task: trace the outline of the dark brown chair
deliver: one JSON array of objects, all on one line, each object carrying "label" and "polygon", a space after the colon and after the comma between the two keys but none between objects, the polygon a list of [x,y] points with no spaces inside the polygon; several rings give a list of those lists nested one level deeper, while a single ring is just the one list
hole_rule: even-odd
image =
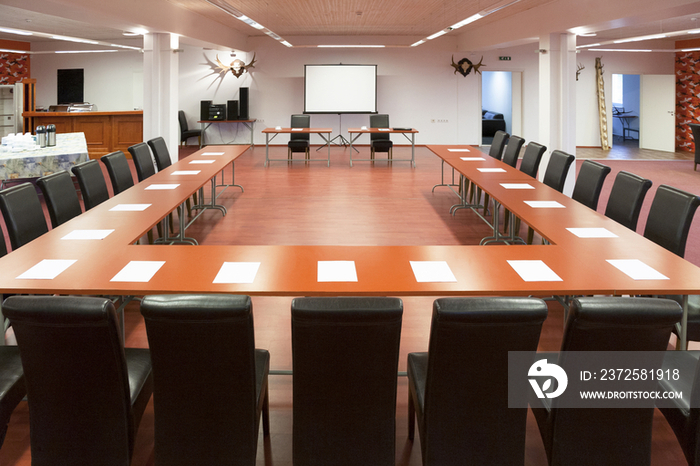
[{"label": "dark brown chair", "polygon": [[0,346],[0,448],[2,447],[12,413],[16,407],[26,395],[26,390],[19,350],[18,346]]},{"label": "dark brown chair", "polygon": [[188,139],[194,137],[198,137],[198,145],[201,146],[202,129],[189,129],[186,116],[183,110],[178,110],[178,118],[180,129],[180,144],[186,144]]},{"label": "dark brown chair", "polygon": [[620,171],[616,176],[608,200],[604,215],[636,232],[638,220],[643,202],[646,194],[652,185],[651,181],[625,171]]},{"label": "dark brown chair", "polygon": [[105,155],[100,159],[106,167],[109,175],[113,190],[114,196],[124,191],[129,188],[134,186],[134,180],[127,160],[125,154],[121,151],[116,151]]},{"label": "dark brown chair", "polygon": [[42,177],[37,179],[37,184],[41,189],[50,218],[53,229],[54,228],[81,214],[82,210],[72,177],[67,171],[60,171]]},{"label": "dark brown chair", "polygon": [[[310,133],[291,133],[288,143],[288,159],[292,160],[293,153],[297,152],[301,152],[305,154],[305,158],[307,161],[310,157]],[[297,114],[291,116],[291,128],[310,128],[310,115]]]},{"label": "dark brown chair", "polygon": [[[494,135],[489,151],[489,156],[501,161],[502,159],[505,147],[509,140],[510,135],[504,131],[498,130]],[[486,193],[484,196],[484,215],[486,215],[491,197]],[[476,188],[476,197],[477,203],[481,198],[481,188]],[[474,195],[473,185],[466,188],[471,190],[470,199],[473,199]]]},{"label": "dark brown chair", "polygon": [[605,179],[610,172],[611,168],[598,162],[591,160],[585,160],[581,165],[572,195],[573,199],[594,210],[597,210],[600,195]]},{"label": "dark brown chair", "polygon": [[154,163],[149,146],[145,143],[139,143],[129,147],[128,150],[132,156],[132,158],[137,174],[138,181],[140,182],[155,174],[156,172]]},{"label": "dark brown chair", "polygon": [[116,312],[110,301],[102,298],[55,296],[11,296],[4,302],[3,310],[12,323],[20,350],[29,403],[31,456],[33,466],[74,465],[128,466],[133,452],[135,435],[143,412],[151,396],[152,388],[151,365],[148,349],[123,348]]},{"label": "dark brown chair", "polygon": [[12,248],[14,250],[48,232],[48,228],[42,207],[35,187],[30,183],[23,183],[0,191],[0,210],[3,216]]},{"label": "dark brown chair", "polygon": [[[409,353],[407,362],[409,390],[409,440],[414,438],[414,421],[417,416],[423,466],[480,465],[524,464],[527,409],[526,391],[522,391],[522,408],[508,408],[509,363],[508,351],[531,352],[534,358],[542,325],[547,316],[547,307],[544,301],[534,298],[445,298],[434,301],[428,353]],[[522,379],[526,386],[527,368],[523,369]]]},{"label": "dark brown chair", "polygon": [[144,316],[153,363],[155,423],[155,465],[169,466],[201,464],[214,465],[255,465],[260,418],[262,414],[264,434],[269,435],[268,375],[270,355],[268,351],[255,348],[251,297],[231,295],[166,295],[145,297],[141,304],[141,311]]},{"label": "dark brown chair", "polygon": [[[393,159],[393,144],[388,133],[370,133],[370,158],[374,160],[376,152],[386,152],[389,160]],[[390,128],[389,123],[389,114],[375,114],[370,116],[370,128]]]},{"label": "dark brown chair", "polygon": [[554,150],[551,155],[542,181],[544,184],[560,192],[563,192],[564,185],[569,171],[569,169],[575,158],[574,156],[559,150]]},{"label": "dark brown chair", "polygon": [[[584,408],[564,409],[558,407],[559,398],[539,398],[530,389],[529,402],[537,422],[550,465],[620,465],[641,466],[650,464],[653,405],[648,408]],[[575,298],[571,304],[566,323],[559,357],[556,363],[566,371],[568,366],[565,352],[590,351],[666,351],[672,328],[681,319],[682,309],[674,301],[651,298],[603,297]]]},{"label": "dark brown chair", "polygon": [[395,466],[395,422],[398,356],[402,314],[401,299],[391,298],[322,297],[318,298],[296,298],[292,302],[293,400],[293,464],[309,466],[356,465]]},{"label": "dark brown chair", "polygon": [[523,138],[516,136],[511,136],[509,139],[502,157],[502,161],[507,164],[513,167],[516,167],[517,163],[520,153],[522,147],[525,141]]},{"label": "dark brown chair", "polygon": [[99,161],[92,159],[75,166],[71,169],[78,181],[85,209],[87,211],[105,201],[109,199],[109,194],[102,170],[99,165]]}]

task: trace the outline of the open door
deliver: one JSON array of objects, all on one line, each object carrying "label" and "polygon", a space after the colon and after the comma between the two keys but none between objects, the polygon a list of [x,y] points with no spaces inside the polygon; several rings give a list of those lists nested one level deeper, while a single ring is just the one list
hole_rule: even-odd
[{"label": "open door", "polygon": [[640,149],[647,149],[671,152],[675,152],[675,75],[642,75],[640,85]]}]

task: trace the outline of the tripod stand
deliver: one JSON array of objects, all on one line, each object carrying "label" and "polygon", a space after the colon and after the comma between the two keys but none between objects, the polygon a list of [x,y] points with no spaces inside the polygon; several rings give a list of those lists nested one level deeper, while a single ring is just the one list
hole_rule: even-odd
[{"label": "tripod stand", "polygon": [[[339,113],[339,134],[330,140],[327,144],[322,146],[317,149],[317,151],[326,146],[332,143],[339,146],[347,147],[350,143],[342,134],[342,115],[343,114]],[[354,150],[359,153],[357,149],[353,147]]]}]

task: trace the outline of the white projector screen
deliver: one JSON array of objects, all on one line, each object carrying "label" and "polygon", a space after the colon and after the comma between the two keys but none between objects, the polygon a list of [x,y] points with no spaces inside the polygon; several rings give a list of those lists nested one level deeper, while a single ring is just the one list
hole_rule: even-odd
[{"label": "white projector screen", "polygon": [[304,113],[377,113],[377,65],[305,65],[304,93]]}]

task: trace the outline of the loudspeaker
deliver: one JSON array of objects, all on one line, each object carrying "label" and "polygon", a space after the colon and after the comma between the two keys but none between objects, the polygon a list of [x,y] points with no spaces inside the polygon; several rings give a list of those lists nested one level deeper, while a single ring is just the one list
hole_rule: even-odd
[{"label": "loudspeaker", "polygon": [[249,88],[245,87],[241,87],[239,90],[239,102],[240,100],[239,118],[242,120],[249,120]]},{"label": "loudspeaker", "polygon": [[209,108],[212,102],[211,100],[204,100],[200,102],[200,120],[204,121],[209,119]]},{"label": "loudspeaker", "polygon": [[215,105],[210,105],[208,115],[208,120],[226,120],[226,105],[222,104],[217,104]]},{"label": "loudspeaker", "polygon": [[235,100],[230,100],[228,101],[227,102],[227,120],[238,120],[239,118],[239,101]]}]

